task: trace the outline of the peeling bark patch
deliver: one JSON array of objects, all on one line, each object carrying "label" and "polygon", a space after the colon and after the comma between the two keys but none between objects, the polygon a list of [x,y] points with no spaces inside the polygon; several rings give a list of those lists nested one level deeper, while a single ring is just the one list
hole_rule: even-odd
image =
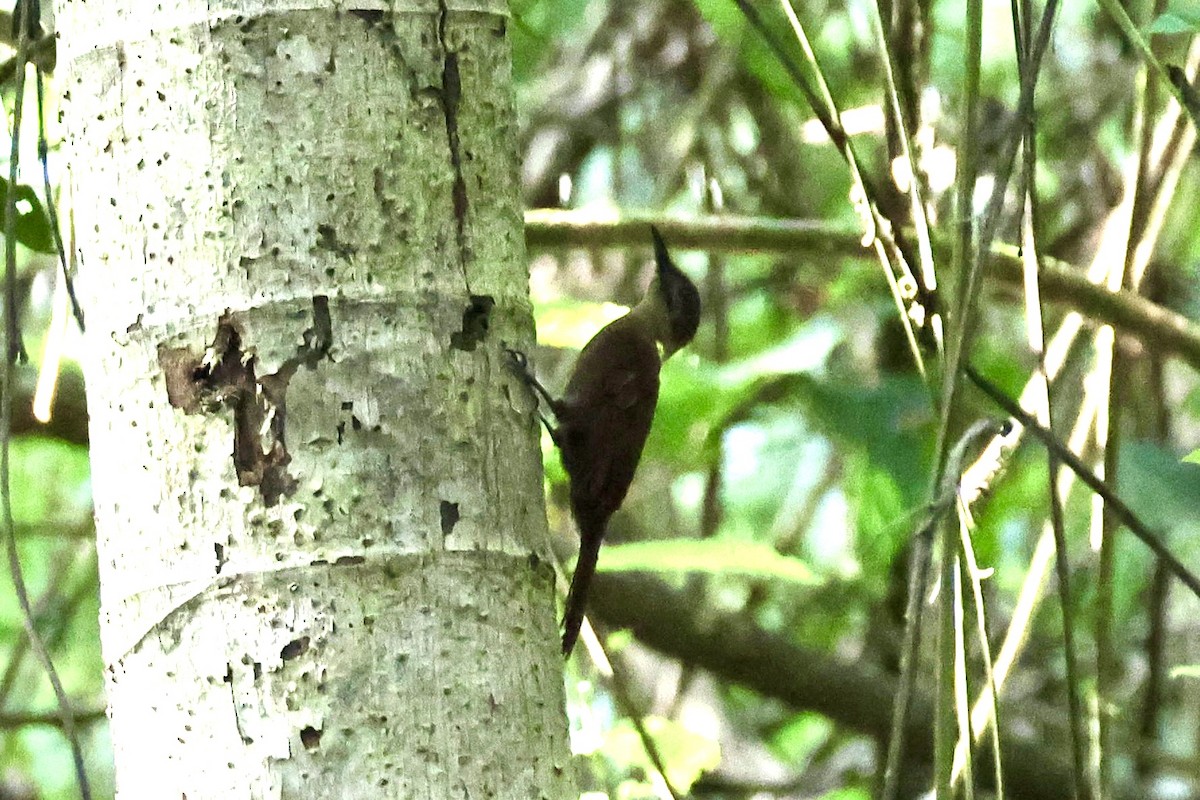
[{"label": "peeling bark patch", "polygon": [[311,726],[307,726],[300,730],[300,736],[301,742],[305,749],[311,752],[319,748],[322,731]]},{"label": "peeling bark patch", "polygon": [[334,566],[356,566],[364,564],[366,561],[366,557],[359,555],[345,555],[337,558],[334,563]]},{"label": "peeling bark patch", "polygon": [[298,484],[286,469],[292,458],[286,447],[286,396],[289,382],[301,366],[315,370],[322,359],[327,358],[332,342],[332,326],[327,295],[313,296],[313,325],[302,333],[302,343],[291,358],[287,359],[276,374],[263,376],[260,380],[263,412],[257,431],[263,431],[262,421],[268,422],[270,442],[262,442],[258,451],[265,454],[258,477],[258,484],[266,506],[275,506],[281,497],[293,494]]},{"label": "peeling bark patch", "polygon": [[226,562],[225,551],[225,546],[218,542],[213,544],[216,558],[216,574],[220,574],[221,571]]},{"label": "peeling bark patch", "polygon": [[160,347],[158,352],[160,368],[164,376],[169,404],[189,414],[202,413],[201,405],[203,384],[196,379],[200,361],[187,348],[170,348]]},{"label": "peeling bark patch", "polygon": [[308,650],[310,643],[310,637],[306,636],[302,636],[285,645],[281,650],[280,656],[283,661],[291,661],[298,657]]},{"label": "peeling bark patch", "polygon": [[202,356],[198,358],[185,349],[160,349],[159,362],[164,374],[169,403],[189,414],[214,413],[224,408],[232,409],[234,430],[233,459],[240,485],[258,485],[265,470],[281,457],[287,458],[286,451],[278,452],[274,447],[264,453],[260,431],[267,412],[260,400],[255,373],[255,356],[243,351],[241,335],[229,312],[221,315],[213,341]]},{"label": "peeling bark patch", "polygon": [[495,304],[494,298],[489,295],[471,295],[469,304],[463,313],[461,330],[452,334],[450,342],[452,347],[463,351],[470,352],[474,351],[476,346],[486,337],[489,327],[489,315]]},{"label": "peeling bark patch", "polygon": [[441,530],[444,537],[450,535],[460,518],[459,504],[443,500],[440,504]]},{"label": "peeling bark patch", "polygon": [[[256,377],[256,357],[243,349],[242,336],[230,311],[221,316],[212,343],[200,358],[186,349],[159,347],[159,360],[170,404],[188,414],[212,414],[226,408],[233,411],[234,440],[232,457],[240,486],[259,486],[266,506],[276,505],[281,497],[294,492],[298,482],[286,471],[291,459],[285,440],[287,386],[301,365],[313,370],[328,353],[332,343],[332,328],[327,296],[313,297],[313,326],[303,333],[303,341],[292,358],[287,359],[277,373]],[[224,553],[218,551],[218,573]]]}]

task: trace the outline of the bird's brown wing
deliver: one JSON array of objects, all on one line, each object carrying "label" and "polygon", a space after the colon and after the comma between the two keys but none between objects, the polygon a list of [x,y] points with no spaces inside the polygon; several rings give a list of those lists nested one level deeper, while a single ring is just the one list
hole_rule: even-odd
[{"label": "bird's brown wing", "polygon": [[[639,336],[622,334],[620,342],[613,339],[603,353],[583,351],[564,399],[568,411],[564,420],[562,451],[564,466],[571,480],[572,505],[583,530],[585,521],[579,518],[598,516],[603,523],[621,504],[631,483],[652,422],[658,393],[660,363],[657,348]],[[602,357],[604,364],[593,363]]]},{"label": "bird's brown wing", "polygon": [[571,506],[580,533],[580,549],[564,613],[563,653],[569,653],[577,638],[585,611],[587,594],[608,520],[621,504],[632,481],[652,421],[658,394],[660,361],[655,343],[618,321],[592,342],[601,341],[604,347],[585,346],[563,399],[558,442],[571,484]]}]

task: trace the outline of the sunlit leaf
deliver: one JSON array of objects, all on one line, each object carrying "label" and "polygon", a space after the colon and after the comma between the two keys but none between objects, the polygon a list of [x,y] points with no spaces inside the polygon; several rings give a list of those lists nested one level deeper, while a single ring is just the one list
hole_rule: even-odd
[{"label": "sunlit leaf", "polygon": [[[675,721],[656,716],[644,718],[644,725],[659,751],[667,768],[667,778],[678,791],[687,792],[705,771],[716,768],[720,764],[721,752],[715,730],[709,735],[701,734]],[[655,773],[655,768],[646,753],[643,741],[631,722],[623,719],[607,736],[601,751],[617,764],[628,767],[636,767],[648,774]]]},{"label": "sunlit leaf", "polygon": [[746,359],[730,365],[726,371],[726,379],[732,383],[744,382],[752,378],[768,375],[785,375],[815,370],[823,364],[834,346],[844,338],[844,333],[836,322],[826,317],[820,317],[811,321],[786,338]]},{"label": "sunlit leaf", "polygon": [[774,579],[810,585],[822,582],[803,561],[780,554],[765,544],[716,540],[670,540],[614,544],[605,545],[598,569],[610,572],[636,571],[675,572],[700,572],[714,574],[735,574],[751,577]]},{"label": "sunlit leaf", "polygon": [[865,789],[852,787],[835,789],[820,796],[820,800],[870,800],[871,795],[869,791]]},{"label": "sunlit leaf", "polygon": [[715,444],[708,439],[714,428],[738,399],[738,387],[726,384],[719,369],[689,353],[682,352],[664,364],[660,386],[659,401],[646,453],[649,457],[667,460],[683,469],[696,469],[709,462]]},{"label": "sunlit leaf", "polygon": [[788,763],[799,765],[803,764],[814,755],[818,748],[826,742],[834,731],[834,726],[826,717],[813,713],[800,713],[793,716],[788,723],[780,727],[771,738],[772,750]]},{"label": "sunlit leaf", "polygon": [[10,446],[13,514],[18,527],[42,524],[75,524],[91,516],[90,472],[87,448],[48,438],[26,436],[14,440]]},{"label": "sunlit leaf", "polygon": [[604,326],[628,312],[628,307],[610,303],[594,303],[570,301],[563,301],[537,307],[535,311],[538,341],[545,346],[579,350]]}]

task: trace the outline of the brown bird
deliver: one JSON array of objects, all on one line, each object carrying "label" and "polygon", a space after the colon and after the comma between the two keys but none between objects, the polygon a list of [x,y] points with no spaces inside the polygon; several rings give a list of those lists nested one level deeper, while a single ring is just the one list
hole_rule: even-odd
[{"label": "brown bird", "polygon": [[525,382],[544,399],[557,420],[557,427],[541,417],[561,454],[562,462],[570,480],[570,501],[581,539],[580,550],[566,604],[562,650],[569,655],[578,636],[585,609],[587,591],[597,563],[599,549],[609,519],[622,503],[633,479],[652,421],[658,397],[660,364],[692,340],[698,327],[701,307],[699,293],[692,281],[675,266],[657,229],[651,226],[657,272],[643,299],[629,313],[601,329],[581,351],[562,398],[555,400],[528,370],[525,356],[515,351],[508,351]]}]

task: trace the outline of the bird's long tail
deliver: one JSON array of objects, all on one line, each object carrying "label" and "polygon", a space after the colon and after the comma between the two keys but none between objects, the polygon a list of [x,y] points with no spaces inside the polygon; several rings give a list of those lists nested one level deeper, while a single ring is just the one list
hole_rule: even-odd
[{"label": "bird's long tail", "polygon": [[596,568],[603,531],[602,526],[599,532],[581,531],[581,546],[566,602],[563,624],[562,653],[569,656],[578,637],[585,612],[588,590]]}]

